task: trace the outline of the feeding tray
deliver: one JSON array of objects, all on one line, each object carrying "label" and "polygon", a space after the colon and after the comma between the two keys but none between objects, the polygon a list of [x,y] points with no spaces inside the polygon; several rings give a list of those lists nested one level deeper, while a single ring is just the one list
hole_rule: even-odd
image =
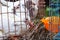
[{"label": "feeding tray", "polygon": [[20,0],[6,0],[4,1],[15,2]]},{"label": "feeding tray", "polygon": [[60,32],[54,36],[53,39],[54,40],[60,40]]}]

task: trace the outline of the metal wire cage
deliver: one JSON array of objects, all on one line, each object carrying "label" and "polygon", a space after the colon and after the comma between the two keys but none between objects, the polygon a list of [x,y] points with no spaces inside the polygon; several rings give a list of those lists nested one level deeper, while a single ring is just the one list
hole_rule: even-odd
[{"label": "metal wire cage", "polygon": [[[24,23],[24,21],[26,17],[26,13],[27,13],[27,11],[26,8],[23,7],[22,9],[22,2],[24,4],[25,0],[22,0],[22,1],[17,1],[17,2],[9,2],[4,0],[0,0],[0,2],[2,2],[3,4],[0,4],[0,29],[3,30],[3,32],[1,31],[3,33],[1,34],[1,38],[4,36],[7,36],[11,34],[16,35],[18,34],[19,35],[23,31],[22,29],[26,30],[27,28],[26,24]],[[16,10],[14,10],[14,7],[19,6],[19,8],[16,8]],[[4,5],[6,5],[5,7]],[[9,6],[8,8],[7,6]],[[13,0],[14,1],[14,0]],[[5,4],[6,3],[6,4]],[[21,3],[21,4],[20,3]],[[3,4],[4,4],[4,5]],[[15,5],[15,6],[14,6]],[[16,13],[16,14],[15,14]],[[27,16],[28,17],[28,16]],[[2,40],[2,39],[1,39]]]},{"label": "metal wire cage", "polygon": [[[28,2],[28,4],[27,5],[25,5],[26,4],[26,1],[31,1],[31,0],[20,0],[18,1],[18,0],[0,0],[0,40],[3,40],[10,35],[12,37],[13,35],[17,35],[18,37],[21,36],[20,34],[24,33],[26,30],[29,29],[29,26],[25,24],[25,20],[27,18],[30,20],[31,19],[31,20],[34,19],[36,16],[38,11],[38,17],[41,17],[41,20],[42,18],[46,18],[46,17],[52,17],[52,16],[56,16],[59,17],[60,13],[59,14],[60,6],[59,6],[60,5],[58,1],[56,2],[56,5],[54,5],[54,1],[51,0],[48,0],[49,2],[47,3],[47,1],[46,0],[38,0],[36,1],[36,0],[32,0],[33,2],[35,2],[35,4],[34,3],[30,3]],[[45,32],[46,30],[43,28],[42,30],[43,30],[43,32],[41,32],[42,34],[40,35],[39,33],[40,33],[41,30],[39,29],[39,33],[37,32],[37,34],[39,34],[39,35],[36,35],[36,36],[40,36],[41,37],[41,35],[43,36],[45,36],[43,35],[44,33],[47,33]],[[51,25],[49,25],[50,28],[47,30],[48,32],[47,36],[49,36],[49,34],[51,34],[52,35],[52,33],[49,33],[49,32],[52,32],[51,30],[52,30],[52,24]],[[36,8],[36,4],[38,8],[38,10],[36,10],[34,8]],[[46,10],[47,7],[50,7]],[[52,22],[52,19],[49,21]],[[38,37],[39,40],[42,40]],[[34,14],[32,14],[34,10]],[[46,36],[46,40],[48,40]],[[45,5],[45,3],[47,4]],[[49,8],[51,8],[50,10]],[[53,18],[54,20],[56,20]],[[55,29],[53,29],[54,31]],[[45,11],[48,11],[48,12]],[[30,6],[28,7],[28,6]],[[55,9],[53,10],[53,9]],[[47,13],[49,13],[47,14]],[[53,13],[55,13],[53,14]],[[45,28],[47,28],[45,27]],[[35,34],[34,35],[35,36]],[[44,39],[42,38],[42,39]],[[52,40],[52,38],[51,39]],[[32,5],[31,5],[32,4]],[[32,6],[33,6],[33,7]],[[46,12],[46,13],[45,13]],[[30,13],[30,14],[29,14]],[[35,13],[36,13],[36,14]],[[59,24],[58,24],[59,25]],[[44,30],[43,30],[44,29]],[[35,31],[35,30],[34,30]],[[45,31],[44,30],[45,30]],[[45,34],[46,35],[46,34]],[[12,36],[11,35],[12,35]],[[19,35],[19,36],[18,35]],[[14,36],[15,37],[15,36]],[[33,38],[34,39],[34,38]],[[8,39],[9,40],[9,39]],[[14,40],[14,39],[13,39]],[[16,40],[17,40],[17,39]],[[45,40],[45,39],[44,40]]]},{"label": "metal wire cage", "polygon": [[18,0],[20,1],[16,0],[0,0],[0,30],[1,30],[3,31],[0,31],[1,33],[0,39],[3,40],[4,40],[5,36],[6,38],[7,36],[12,34],[13,35],[19,35],[20,34],[29,28],[25,23],[25,19],[28,18],[30,20],[29,14],[28,11],[24,5],[27,0]]}]

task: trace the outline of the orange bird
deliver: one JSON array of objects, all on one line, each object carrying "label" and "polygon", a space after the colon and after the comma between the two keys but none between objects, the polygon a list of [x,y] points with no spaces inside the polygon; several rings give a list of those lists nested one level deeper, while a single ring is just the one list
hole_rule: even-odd
[{"label": "orange bird", "polygon": [[47,17],[40,20],[41,21],[44,23],[45,28],[49,31],[54,32],[52,33],[56,33],[60,31],[59,29],[60,23],[60,17],[54,16],[50,17]]}]

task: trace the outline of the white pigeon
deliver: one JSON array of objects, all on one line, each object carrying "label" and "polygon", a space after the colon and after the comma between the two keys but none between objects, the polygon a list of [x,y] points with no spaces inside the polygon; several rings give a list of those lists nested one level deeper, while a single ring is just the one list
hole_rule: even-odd
[{"label": "white pigeon", "polygon": [[[35,9],[34,10],[32,10],[33,11],[33,18],[32,19],[34,19],[37,16],[37,13],[38,13],[38,8],[37,5],[38,5],[38,1],[37,0],[32,0],[32,1],[31,0],[27,0],[24,5],[26,6],[27,10]],[[32,16],[32,13],[30,13],[30,11],[29,11],[29,14],[31,14],[30,16]],[[32,2],[33,4],[30,4],[30,6],[29,5],[30,2]],[[35,5],[34,4],[35,4]],[[31,7],[30,7],[31,6]]]},{"label": "white pigeon", "polygon": [[[8,16],[7,16],[7,7],[2,5],[2,6],[0,6],[0,8],[2,8],[2,10],[0,9],[0,11],[2,11],[2,15],[0,14],[0,29],[2,29],[3,26],[4,33],[3,33],[4,34],[4,33],[8,33],[9,32],[8,27],[10,28],[10,31],[11,31],[11,35],[12,33],[15,34],[13,33],[15,31],[15,27],[14,24],[18,26],[16,26],[16,32],[18,34],[22,33],[20,31],[21,31],[21,27],[22,27],[22,31],[28,30],[26,29],[26,25],[25,22],[22,22],[22,26],[21,26],[21,22],[16,22],[14,23],[14,16],[15,16],[15,21],[24,21],[25,20],[25,13],[21,13],[21,18],[20,18],[20,13],[16,13],[17,14],[17,16],[12,13],[8,13]],[[10,7],[8,8],[8,12],[13,12],[12,8],[13,9],[13,2],[8,2],[8,6]],[[14,6],[17,6],[19,2],[17,1],[17,2],[16,1]],[[6,4],[6,1],[3,0],[1,2],[3,3],[4,2],[4,4]],[[5,13],[4,15],[3,13]],[[8,21],[8,19],[10,20]],[[19,9],[19,10],[21,10]],[[8,16],[10,16],[8,17]],[[4,25],[2,26],[2,25]],[[23,11],[23,10],[22,10]],[[1,13],[1,12],[0,12]],[[2,17],[1,16],[2,16]],[[9,25],[9,26],[8,25]]]},{"label": "white pigeon", "polygon": [[[0,6],[0,8],[2,8],[2,18],[0,13],[0,29],[2,29],[2,23],[3,23],[3,27],[4,29],[3,30],[4,30],[4,33],[3,34],[5,33],[8,33],[9,30],[8,30],[8,23],[9,23],[9,28],[10,28],[11,33],[13,33],[14,34],[13,31],[15,31],[15,27],[14,24],[18,26],[16,26],[16,33],[19,34],[21,33],[21,27],[22,27],[22,31],[28,30],[27,29],[29,29],[29,27],[27,27],[27,29],[26,29],[26,24],[24,22],[22,22],[22,25],[20,25],[21,24],[21,22],[16,22],[14,23],[14,16],[15,16],[15,21],[24,21],[25,20],[25,13],[21,13],[21,18],[20,18],[20,13],[18,13],[16,12],[17,16],[12,13],[8,13],[9,17],[7,16],[7,14],[3,14],[3,13],[6,13],[7,12],[7,7],[2,5],[2,6]],[[12,8],[13,9],[13,2],[8,2],[8,5],[9,7],[8,7],[8,12],[13,12]],[[20,3],[21,5],[20,6],[21,6],[21,12],[25,11],[25,9],[23,8],[22,3],[24,3],[24,0],[21,0],[21,2]],[[5,0],[1,0],[2,3],[7,5],[7,2]],[[16,2],[14,2],[14,6],[17,6],[19,4],[19,1]],[[30,20],[30,17],[29,17],[29,12],[27,12],[26,17],[28,18],[28,20]],[[38,9],[37,9],[37,6],[35,6],[36,10],[34,11],[34,15]],[[20,10],[20,8],[18,10]],[[9,18],[9,21],[8,21]],[[0,10],[1,11],[1,9]],[[0,12],[1,13],[1,12]]]}]

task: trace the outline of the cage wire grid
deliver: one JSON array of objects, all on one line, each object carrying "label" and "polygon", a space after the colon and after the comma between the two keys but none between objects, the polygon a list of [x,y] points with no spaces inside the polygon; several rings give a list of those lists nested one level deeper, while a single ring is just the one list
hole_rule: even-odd
[{"label": "cage wire grid", "polygon": [[[22,6],[22,4],[25,4],[26,0],[19,0],[19,2],[18,1],[15,3],[15,2],[11,2],[11,5],[10,2],[6,2],[7,4],[6,6],[3,6],[2,4],[0,4],[0,30],[4,31],[2,32],[2,35],[1,35],[2,37],[0,37],[1,38],[3,37],[4,38],[6,36],[10,35],[11,31],[13,34],[17,35],[23,32],[22,32],[24,28],[25,30],[28,29],[28,26],[24,23],[26,18],[29,18],[30,21],[30,18],[28,13],[28,10],[24,6]],[[15,11],[13,12],[14,5],[16,7],[17,2],[19,4],[19,8],[15,10]],[[49,16],[52,16],[52,12],[51,11],[49,11]],[[52,21],[52,18],[49,20]],[[9,5],[12,7],[10,8]],[[51,28],[52,24],[50,25]],[[7,25],[6,27],[3,26]],[[0,0],[0,3],[2,0]],[[7,30],[4,29],[6,28]],[[13,29],[14,31],[11,30]],[[22,7],[24,7],[23,9]],[[51,0],[48,0],[51,1]],[[24,11],[21,11],[24,10]],[[52,30],[52,29],[49,29]],[[5,9],[7,9],[5,10]],[[5,11],[7,11],[5,12]],[[12,23],[10,24],[10,23]],[[17,24],[15,25],[15,24]],[[11,25],[13,25],[11,26]],[[16,25],[18,25],[16,26]],[[11,29],[11,28],[13,28]],[[7,31],[5,32],[5,31]],[[14,1],[14,0],[13,0]],[[50,3],[50,2],[49,2]],[[58,4],[57,4],[58,5]],[[50,6],[50,5],[49,5]],[[12,9],[11,8],[12,8]],[[42,8],[43,9],[43,8]],[[16,11],[16,12],[15,11]],[[15,12],[15,13],[14,12]],[[15,14],[16,13],[16,14]],[[40,14],[41,15],[41,14]],[[59,25],[59,24],[58,24]],[[3,36],[2,35],[3,35]],[[47,35],[48,36],[48,35]],[[47,39],[46,40],[47,40]]]},{"label": "cage wire grid", "polygon": [[[19,9],[18,9],[19,11],[15,13],[19,15],[17,18],[17,21],[16,18],[15,18],[17,15],[16,15],[13,13],[13,9],[12,9],[12,12],[11,11],[9,12],[9,10],[8,7],[5,8],[4,10],[4,8],[5,6],[3,6],[0,4],[0,29],[5,31],[4,32],[6,31],[6,33],[4,33],[2,32],[2,35],[6,35],[6,36],[10,34],[10,32],[14,33],[16,36],[18,33],[17,33],[19,29],[19,32],[22,32],[22,28],[25,27],[25,29],[27,29],[27,27],[26,24],[24,23],[24,21],[26,17],[26,8],[22,9],[21,5],[20,5],[20,0],[19,0],[19,4],[20,6],[19,6]],[[11,25],[12,25],[12,28],[14,29],[14,31],[11,31]],[[12,2],[13,4],[12,4],[12,7],[14,7],[14,4],[15,2]],[[10,4],[7,2],[7,7]],[[13,22],[14,24],[10,24],[10,22]],[[23,1],[23,4],[26,0],[22,0]],[[15,25],[15,23],[19,23]],[[8,25],[6,27],[3,26]],[[24,10],[24,11],[21,11],[21,10]],[[7,30],[4,30],[4,29],[7,29]],[[6,11],[5,13],[4,11]],[[13,17],[12,19],[11,17]],[[4,23],[6,21],[6,23]],[[17,32],[16,29],[17,29]],[[15,5],[17,5],[15,4]],[[5,10],[5,9],[7,9]],[[4,16],[6,16],[4,17]],[[7,17],[5,18],[5,17]],[[6,20],[4,21],[4,20]],[[16,25],[18,25],[16,26]],[[1,1],[1,0],[0,0]],[[10,5],[11,6],[11,5]],[[28,17],[28,16],[27,16]]]},{"label": "cage wire grid", "polygon": [[[18,32],[22,32],[22,28],[24,28],[22,27],[24,25],[26,26],[26,29],[27,29],[27,25],[22,23],[22,22],[25,22],[22,20],[22,17],[24,15],[26,20],[26,17],[28,17],[28,14],[27,14],[28,13],[27,11],[26,8],[24,8],[24,11],[21,11],[23,9],[21,8],[22,6],[21,6],[21,3],[20,4],[21,0],[19,0],[19,11],[14,10],[16,11],[16,14],[18,14],[19,15],[19,17],[17,17],[19,19],[19,21],[16,21],[16,15],[13,13],[13,10],[12,11],[9,11],[10,9],[8,8],[9,7],[9,5],[11,3],[7,2],[7,8],[6,9],[8,11],[4,12],[6,10],[2,7],[3,5],[0,5],[0,11],[1,11],[0,14],[1,15],[1,20],[0,21],[1,21],[1,27],[2,27],[1,30],[4,30],[4,22],[3,21],[5,20],[3,18],[6,15],[6,19],[7,21],[6,21],[7,23],[5,23],[5,24],[7,24],[7,27],[5,27],[6,28],[8,29],[4,31],[9,31],[7,33],[4,34],[2,31],[3,35],[6,35],[7,36],[7,34],[10,35],[10,32],[11,32],[11,26],[12,24],[10,25],[10,22],[13,22],[13,23],[20,22],[20,24],[19,24],[19,29],[18,30],[20,29],[21,31]],[[13,32],[16,35],[17,34],[16,29],[18,26],[12,26],[14,28],[14,32]],[[13,16],[13,21],[10,21],[10,17]],[[16,5],[14,5],[15,2],[12,2],[13,4],[12,4],[12,8]],[[24,1],[24,2],[22,2],[22,3],[25,3],[26,2],[26,0],[22,0],[22,1]],[[0,0],[1,2],[2,0]],[[22,15],[22,14],[24,14]],[[13,25],[15,25],[13,24]],[[14,1],[14,0],[13,1]],[[11,6],[11,5],[10,6]],[[41,5],[42,6],[42,5]],[[41,15],[41,14],[40,14]]]}]

